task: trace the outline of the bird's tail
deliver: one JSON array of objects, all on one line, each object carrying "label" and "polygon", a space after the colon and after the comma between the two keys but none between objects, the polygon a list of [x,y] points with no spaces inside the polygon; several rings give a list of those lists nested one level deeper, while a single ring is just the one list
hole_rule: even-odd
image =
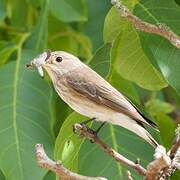
[{"label": "bird's tail", "polygon": [[146,129],[138,124],[135,125],[134,123],[134,129],[135,131],[134,132],[139,136],[142,138],[151,145],[155,148],[159,145],[158,143]]},{"label": "bird's tail", "polygon": [[159,145],[157,141],[152,137],[150,133],[145,130],[148,137],[148,139],[144,139],[155,148]]},{"label": "bird's tail", "polygon": [[[127,129],[133,132],[150,144],[154,147],[156,148],[159,145],[156,141],[151,135],[145,128],[143,125],[143,124],[140,123],[135,120],[130,118],[131,117],[123,116],[122,118],[122,114],[118,114],[120,113],[116,114],[116,116],[114,116],[114,119],[112,115],[111,122],[113,124],[118,125]],[[122,120],[119,120],[120,119]]]},{"label": "bird's tail", "polygon": [[135,121],[132,121],[131,123],[131,127],[127,126],[129,127],[125,127],[136,134],[142,138],[151,145],[155,148],[159,145],[157,142],[152,136],[145,128],[145,127]]}]

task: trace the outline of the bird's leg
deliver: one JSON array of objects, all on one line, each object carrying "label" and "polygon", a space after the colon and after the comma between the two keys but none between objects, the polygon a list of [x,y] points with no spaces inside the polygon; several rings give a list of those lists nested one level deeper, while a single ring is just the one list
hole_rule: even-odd
[{"label": "bird's leg", "polygon": [[[78,123],[82,126],[85,126],[89,123],[96,119],[95,117],[92,118],[87,120],[80,123]],[[73,125],[73,132],[76,133],[75,127]],[[87,128],[90,130],[91,130],[89,127]],[[92,129],[92,131],[93,131],[93,130]]]},{"label": "bird's leg", "polygon": [[102,128],[105,124],[107,122],[103,122],[98,128],[98,129],[93,132],[97,135],[99,132],[101,128],[102,130]]},{"label": "bird's leg", "polygon": [[[90,133],[91,133],[95,136],[97,136],[97,135],[102,127],[103,127],[106,122],[104,122],[95,130],[92,129],[86,126],[86,124],[87,124],[95,120],[97,118],[94,117],[92,118],[87,120],[80,123],[78,123],[82,126],[85,126],[87,128]],[[75,127],[73,125],[73,132],[76,133]]]},{"label": "bird's leg", "polygon": [[87,120],[80,123],[81,125],[85,125],[95,120],[97,118],[94,117],[92,118]]},{"label": "bird's leg", "polygon": [[[96,129],[98,130],[94,130],[90,128],[88,129],[92,130],[93,134],[97,136],[98,133],[103,126],[104,126],[105,122],[104,122]],[[94,117],[90,119],[82,122],[82,123],[79,124],[84,125],[85,125],[89,123],[90,122],[94,121],[96,118]]]},{"label": "bird's leg", "polygon": [[[94,130],[90,129],[91,131],[91,133],[95,134],[93,135],[97,137],[100,130],[101,128],[102,130],[102,128],[105,124],[107,122],[103,122],[97,129],[98,130]],[[92,143],[94,143],[94,141],[92,140],[89,141]]]}]

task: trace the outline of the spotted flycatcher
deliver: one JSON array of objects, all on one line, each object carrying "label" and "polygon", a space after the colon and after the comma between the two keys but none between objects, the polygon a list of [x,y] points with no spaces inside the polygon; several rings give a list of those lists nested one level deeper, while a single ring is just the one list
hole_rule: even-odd
[{"label": "spotted flycatcher", "polygon": [[41,76],[43,76],[43,68],[47,71],[53,83],[55,89],[58,94],[72,109],[81,114],[88,117],[93,118],[99,121],[106,122],[121,126],[135,133],[142,138],[155,147],[158,145],[158,144],[144,127],[144,124],[152,127],[154,123],[143,116],[137,108],[123,95],[117,90],[113,87],[104,79],[89,67],[82,62],[76,57],[66,52],[61,51],[57,51],[53,52],[48,51],[33,59],[30,65],[35,65],[38,69]]}]

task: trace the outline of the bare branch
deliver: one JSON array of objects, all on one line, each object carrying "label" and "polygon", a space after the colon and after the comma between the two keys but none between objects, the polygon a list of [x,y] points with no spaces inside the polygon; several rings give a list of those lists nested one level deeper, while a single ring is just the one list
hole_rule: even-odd
[{"label": "bare branch", "polygon": [[117,8],[121,15],[121,16],[126,18],[127,20],[133,24],[133,26],[141,31],[145,32],[159,35],[170,41],[175,47],[180,48],[180,37],[173,32],[169,27],[164,24],[161,24],[157,25],[151,24],[147,22],[143,21],[136,16],[131,13],[127,7],[123,5],[121,1],[117,0],[111,0],[111,3]]},{"label": "bare branch", "polygon": [[63,180],[107,180],[106,178],[100,177],[89,177],[80,175],[76,173],[72,172],[64,167],[60,161],[54,161],[49,158],[45,152],[42,144],[37,144],[35,148],[36,150],[36,154],[38,163],[41,168],[45,168],[54,172],[57,176]]},{"label": "bare branch", "polygon": [[98,137],[93,131],[84,125],[80,124],[75,124],[74,126],[74,130],[79,133],[81,137],[83,137],[87,138],[91,140],[95,143],[99,145],[107,154],[117,161],[126,165],[134,169],[140,174],[144,176],[146,175],[146,169],[145,169],[139,164],[137,164],[130,160],[126,158],[117,152],[113,149],[111,148],[100,139]]}]

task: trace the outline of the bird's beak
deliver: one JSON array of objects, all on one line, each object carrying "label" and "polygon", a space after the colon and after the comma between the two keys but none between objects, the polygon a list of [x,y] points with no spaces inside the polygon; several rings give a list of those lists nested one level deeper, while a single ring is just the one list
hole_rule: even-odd
[{"label": "bird's beak", "polygon": [[30,63],[30,64],[25,65],[28,67],[36,66],[35,67],[37,68],[38,72],[41,77],[44,77],[44,74],[42,66],[45,64],[46,64],[47,60],[49,59],[51,55],[51,50],[50,52],[49,50],[45,52],[34,58]]}]

